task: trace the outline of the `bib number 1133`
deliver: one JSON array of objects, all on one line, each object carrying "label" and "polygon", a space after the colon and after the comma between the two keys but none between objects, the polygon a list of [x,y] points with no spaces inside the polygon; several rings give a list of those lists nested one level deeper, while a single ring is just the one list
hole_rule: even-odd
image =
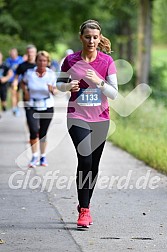
[{"label": "bib number 1133", "polygon": [[83,106],[100,106],[101,104],[101,91],[98,89],[85,89],[87,90],[82,91],[82,92],[78,98],[77,97],[77,101],[78,105]]}]

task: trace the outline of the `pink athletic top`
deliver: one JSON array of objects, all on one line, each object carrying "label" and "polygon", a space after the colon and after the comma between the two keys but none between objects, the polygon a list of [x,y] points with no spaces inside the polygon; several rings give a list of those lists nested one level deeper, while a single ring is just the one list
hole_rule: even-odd
[{"label": "pink athletic top", "polygon": [[106,80],[107,76],[116,73],[116,70],[114,62],[111,56],[107,55],[102,52],[98,51],[97,56],[95,60],[89,63],[85,62],[81,57],[81,50],[72,54],[68,55],[65,59],[61,69],[62,72],[66,72],[72,80],[80,80],[80,92],[71,92],[71,95],[68,106],[68,111],[67,118],[73,118],[80,119],[89,122],[99,122],[111,119],[109,118],[109,108],[107,98],[97,86],[85,77],[87,69],[93,69],[101,79]]}]

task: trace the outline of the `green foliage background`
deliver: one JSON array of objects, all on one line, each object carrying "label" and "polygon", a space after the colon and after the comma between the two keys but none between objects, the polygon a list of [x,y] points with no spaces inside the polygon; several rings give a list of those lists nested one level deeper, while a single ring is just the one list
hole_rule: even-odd
[{"label": "green foliage background", "polygon": [[[36,0],[32,1],[28,0],[0,0],[0,22],[1,28],[0,35],[1,37],[5,35],[11,36],[14,46],[18,42],[14,35],[18,35],[20,39],[20,43],[33,43],[40,49],[50,49],[54,50],[57,43],[62,43],[67,44],[68,47],[73,47],[74,51],[81,47],[78,37],[79,27],[81,23],[87,19],[96,19],[102,24],[104,35],[111,39],[115,52],[116,50],[116,45],[119,44],[120,39],[126,40],[125,36],[120,35],[121,31],[121,27],[124,23],[125,20],[130,20],[132,24],[136,24],[137,0],[129,0],[127,6],[126,1],[120,0],[114,1],[102,0],[104,1],[96,0],[91,1],[87,0],[78,1],[80,0],[66,0],[62,1],[54,0]],[[2,42],[0,42],[0,48],[6,53]],[[134,27],[134,35],[136,29]],[[10,48],[10,41],[9,46]]]}]

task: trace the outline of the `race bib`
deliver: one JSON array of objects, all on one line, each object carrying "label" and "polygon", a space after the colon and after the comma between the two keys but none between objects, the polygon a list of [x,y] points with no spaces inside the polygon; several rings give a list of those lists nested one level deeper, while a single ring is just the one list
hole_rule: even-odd
[{"label": "race bib", "polygon": [[36,99],[33,99],[33,108],[38,111],[46,110],[47,109],[46,100],[47,99],[49,98],[44,98],[46,99],[38,99],[40,100]]},{"label": "race bib", "polygon": [[77,99],[77,101],[78,105],[83,106],[100,106],[101,104],[101,90],[97,88],[93,89],[89,88],[85,89],[81,89],[81,93]]}]

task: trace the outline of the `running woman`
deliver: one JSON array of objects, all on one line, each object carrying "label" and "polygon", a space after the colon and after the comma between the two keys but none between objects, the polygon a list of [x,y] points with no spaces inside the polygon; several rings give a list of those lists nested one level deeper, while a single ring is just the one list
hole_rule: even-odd
[{"label": "running woman", "polygon": [[77,227],[84,227],[88,228],[93,222],[90,213],[90,202],[97,179],[100,159],[103,151],[109,127],[110,116],[109,115],[109,107],[107,97],[114,99],[116,98],[118,92],[116,70],[112,57],[108,55],[111,51],[111,44],[109,40],[101,34],[101,26],[96,20],[86,20],[80,27],[80,38],[82,45],[82,50],[74,53],[66,57],[62,66],[60,75],[57,82],[57,88],[62,91],[71,91],[71,96],[69,100],[67,118],[67,124],[70,135],[76,150],[78,161],[76,180],[79,205],[77,207],[79,214],[77,222]]},{"label": "running woman", "polygon": [[38,51],[36,58],[36,67],[32,69],[28,69],[23,78],[23,82],[22,89],[23,87],[24,96],[26,103],[27,108],[25,109],[26,113],[27,123],[29,128],[30,134],[30,141],[32,152],[32,158],[28,167],[35,168],[39,161],[38,156],[38,143],[40,140],[40,154],[41,152],[40,161],[40,166],[47,166],[48,164],[46,158],[46,147],[47,143],[46,138],[47,131],[53,116],[54,99],[53,96],[56,90],[56,78],[55,74],[52,70],[47,67],[50,63],[50,57],[47,51]]}]

